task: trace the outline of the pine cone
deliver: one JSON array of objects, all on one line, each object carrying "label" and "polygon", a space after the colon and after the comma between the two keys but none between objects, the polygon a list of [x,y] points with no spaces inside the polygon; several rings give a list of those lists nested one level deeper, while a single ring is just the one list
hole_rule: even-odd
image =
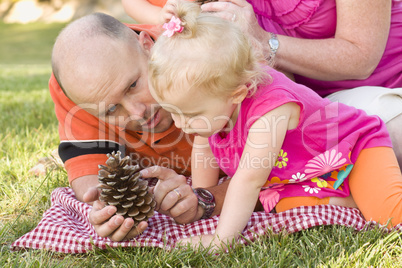
[{"label": "pine cone", "polygon": [[129,155],[121,159],[121,152],[117,150],[117,153],[107,154],[108,158],[105,165],[99,165],[98,178],[100,185],[97,187],[101,189],[100,200],[110,205],[116,206],[117,210],[116,214],[124,216],[125,218],[130,217],[134,219],[135,225],[142,221],[146,221],[153,216],[156,203],[152,194],[148,192],[148,181],[141,179],[139,171],[142,169],[137,165],[129,165],[130,160]]}]

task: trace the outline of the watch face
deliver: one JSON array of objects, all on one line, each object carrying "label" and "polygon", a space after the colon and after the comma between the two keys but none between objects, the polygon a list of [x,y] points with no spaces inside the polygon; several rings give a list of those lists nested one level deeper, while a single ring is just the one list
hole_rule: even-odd
[{"label": "watch face", "polygon": [[214,200],[214,196],[207,190],[202,188],[198,188],[194,190],[196,191],[200,198],[201,199],[205,202],[213,202]]},{"label": "watch face", "polygon": [[269,40],[269,44],[271,48],[272,49],[276,49],[274,50],[278,49],[279,45],[279,41],[276,39],[272,38]]}]

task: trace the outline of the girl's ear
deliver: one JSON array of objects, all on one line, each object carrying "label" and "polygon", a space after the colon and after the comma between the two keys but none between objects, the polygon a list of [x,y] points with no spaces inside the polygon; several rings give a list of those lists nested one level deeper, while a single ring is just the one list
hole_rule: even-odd
[{"label": "girl's ear", "polygon": [[241,85],[232,93],[231,98],[232,96],[232,101],[234,104],[238,104],[242,102],[246,97],[248,93],[248,87],[245,85]]}]

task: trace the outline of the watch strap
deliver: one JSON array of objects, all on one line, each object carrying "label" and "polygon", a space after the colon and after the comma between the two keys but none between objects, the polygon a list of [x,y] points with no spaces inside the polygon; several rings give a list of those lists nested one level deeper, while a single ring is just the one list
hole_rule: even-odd
[{"label": "watch strap", "polygon": [[274,66],[275,58],[277,51],[279,47],[279,42],[275,33],[272,33],[270,32],[271,37],[268,42],[270,49],[270,53],[268,58],[268,62],[269,66],[273,67]]},{"label": "watch strap", "polygon": [[202,219],[207,219],[211,217],[216,205],[215,203],[215,199],[212,193],[206,189],[202,188],[197,188],[193,189],[193,191],[198,199],[198,203],[204,210],[204,212],[201,218]]}]

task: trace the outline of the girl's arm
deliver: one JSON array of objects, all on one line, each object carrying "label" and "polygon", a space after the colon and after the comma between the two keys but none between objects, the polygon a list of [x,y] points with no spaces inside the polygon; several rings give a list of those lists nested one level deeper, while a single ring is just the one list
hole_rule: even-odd
[{"label": "girl's arm", "polygon": [[[391,10],[392,0],[336,0],[337,19],[336,32],[334,38],[324,39],[304,39],[278,35],[279,47],[275,59],[275,68],[315,79],[327,81],[354,79],[365,79],[370,76],[377,66],[384,52],[390,28]],[[205,11],[216,11],[218,15],[230,19],[234,14],[238,15],[236,21],[244,32],[248,34],[253,40],[257,40],[258,45],[265,56],[269,55],[268,39],[272,36],[260,27],[256,19],[252,6],[244,0],[232,0],[228,2],[215,2],[206,4],[201,7]]]},{"label": "girl's arm", "polygon": [[206,139],[197,135],[194,139],[191,160],[192,183],[192,187],[194,188],[203,187],[201,188],[211,187],[217,185],[219,177],[219,167],[215,158],[210,148],[207,137]]},{"label": "girl's arm", "polygon": [[255,122],[252,126],[249,132],[246,145],[242,155],[240,164],[234,176],[231,180],[225,199],[218,226],[217,226],[214,243],[220,246],[220,242],[227,243],[231,243],[234,237],[236,239],[245,227],[251,216],[258,198],[261,188],[266,182],[276,160],[283,143],[287,130],[296,128],[300,117],[300,110],[298,105],[294,103],[287,103],[269,112]]}]

